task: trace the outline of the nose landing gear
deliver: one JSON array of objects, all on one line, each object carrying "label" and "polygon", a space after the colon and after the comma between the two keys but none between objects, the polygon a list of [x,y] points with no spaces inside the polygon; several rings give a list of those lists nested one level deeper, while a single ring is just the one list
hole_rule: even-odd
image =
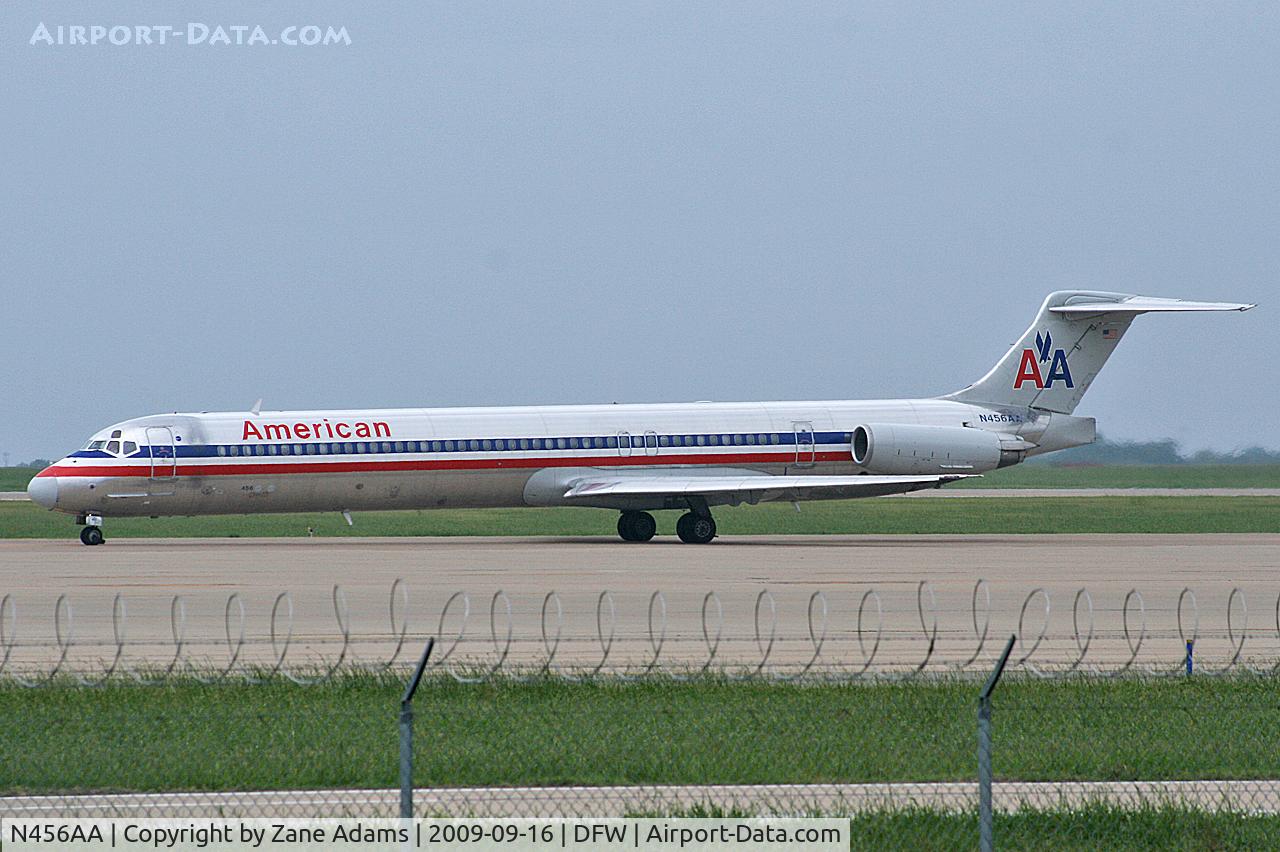
[{"label": "nose landing gear", "polygon": [[78,522],[88,524],[80,531],[80,539],[83,544],[89,546],[100,545],[106,540],[101,528],[102,520],[101,516],[93,515],[85,515],[77,518]]}]

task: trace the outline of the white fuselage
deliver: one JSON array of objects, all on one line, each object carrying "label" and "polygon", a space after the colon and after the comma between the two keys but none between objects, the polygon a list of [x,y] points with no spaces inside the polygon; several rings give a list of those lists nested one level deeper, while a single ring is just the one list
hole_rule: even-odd
[{"label": "white fuselage", "polygon": [[[548,506],[564,504],[564,472],[638,470],[713,473],[727,469],[790,475],[863,473],[851,455],[851,433],[861,423],[876,422],[976,428],[1035,441],[1040,451],[1058,448],[1043,440],[1055,415],[1024,408],[998,409],[945,400],[924,400],[713,403],[179,414],[150,416],[122,422],[95,435],[89,445],[42,471],[55,510],[108,517],[423,508]],[[664,499],[576,499],[573,504],[627,509],[676,508]]]}]

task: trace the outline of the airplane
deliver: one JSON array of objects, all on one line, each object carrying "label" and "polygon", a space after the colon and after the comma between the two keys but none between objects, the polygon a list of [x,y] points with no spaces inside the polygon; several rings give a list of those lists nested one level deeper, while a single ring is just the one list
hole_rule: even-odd
[{"label": "airplane", "polygon": [[858,401],[800,401],[312,411],[261,411],[163,414],[128,420],[99,431],[81,448],[43,470],[28,484],[29,498],[42,507],[76,516],[84,545],[103,544],[103,518],[338,511],[351,523],[351,511],[477,507],[584,506],[618,511],[617,534],[627,542],[647,542],[657,533],[653,510],[681,510],[676,532],[682,542],[705,544],[717,537],[712,506],[882,496],[936,487],[1095,440],[1095,420],[1072,413],[1133,320],[1144,312],[1247,311],[1253,304],[1201,302],[1094,291],[1058,291],[1046,297],[1031,326],[986,375],[966,388],[936,398]]}]

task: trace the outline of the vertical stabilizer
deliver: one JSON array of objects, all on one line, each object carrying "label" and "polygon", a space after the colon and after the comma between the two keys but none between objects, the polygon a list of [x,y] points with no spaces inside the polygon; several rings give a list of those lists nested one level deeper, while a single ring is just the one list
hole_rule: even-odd
[{"label": "vertical stabilizer", "polygon": [[1058,291],[1047,296],[1030,328],[985,376],[975,383],[943,398],[978,404],[1029,407],[1070,415],[1137,315],[1148,312],[1243,311],[1255,306],[1251,304],[1196,302],[1115,293],[1086,291]]}]

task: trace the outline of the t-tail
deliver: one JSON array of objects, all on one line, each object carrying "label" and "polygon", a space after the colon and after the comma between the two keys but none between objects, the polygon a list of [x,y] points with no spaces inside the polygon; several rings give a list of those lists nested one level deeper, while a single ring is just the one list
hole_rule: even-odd
[{"label": "t-tail", "polygon": [[971,385],[944,398],[969,403],[999,407],[1014,406],[1070,415],[1138,314],[1151,312],[1246,311],[1255,304],[1203,302],[1094,291],[1058,291],[1047,296],[1035,319],[1023,336],[986,375]]}]

